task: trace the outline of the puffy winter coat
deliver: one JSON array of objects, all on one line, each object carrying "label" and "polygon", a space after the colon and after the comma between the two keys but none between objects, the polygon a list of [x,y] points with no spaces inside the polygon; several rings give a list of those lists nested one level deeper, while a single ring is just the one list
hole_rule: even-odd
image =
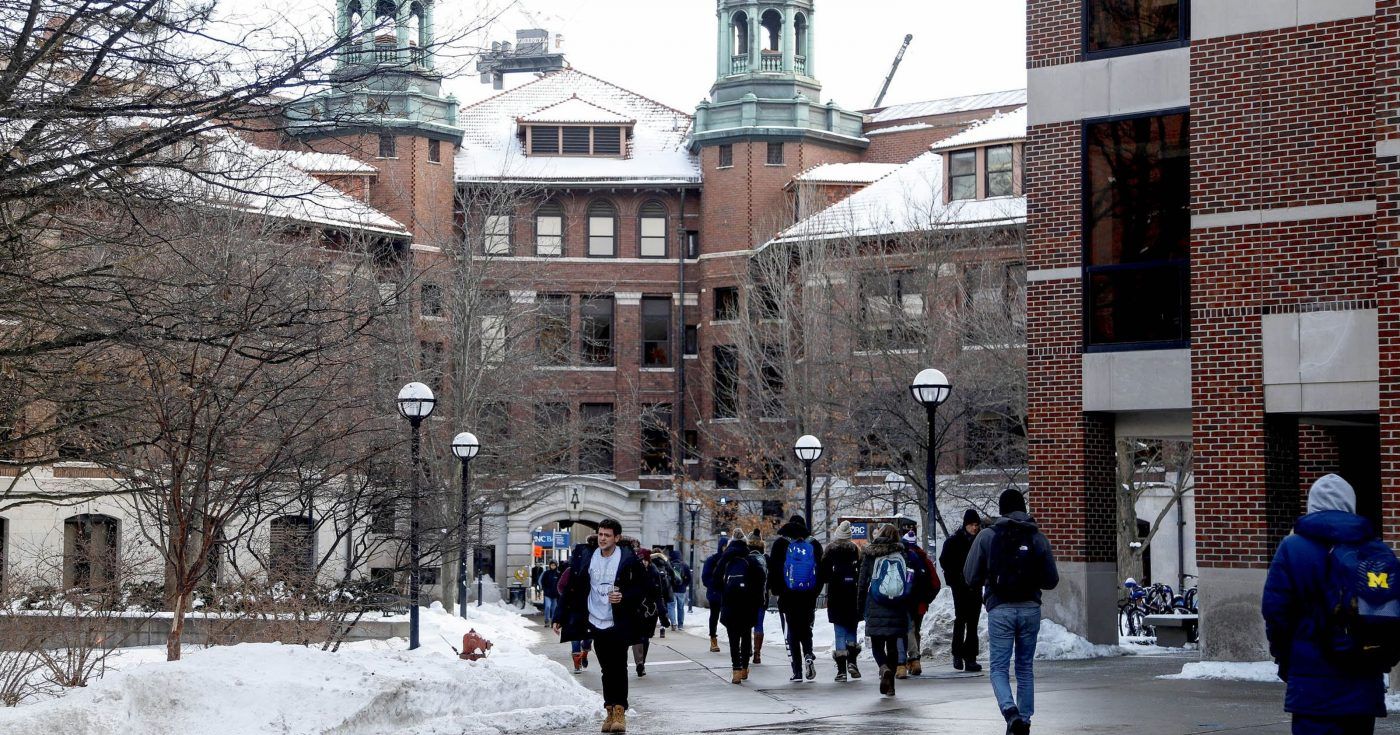
[{"label": "puffy winter coat", "polygon": [[[591,638],[587,600],[591,584],[590,563],[598,548],[580,543],[572,552],[566,577],[561,589],[559,621],[561,626],[561,643]],[[615,553],[622,554],[614,584],[622,596],[622,601],[613,605],[614,628],[626,642],[640,641],[640,608],[649,584],[645,577],[646,572],[636,554],[629,548],[618,546]]]},{"label": "puffy winter coat", "polygon": [[858,596],[862,557],[859,547],[849,540],[841,539],[830,542],[824,551],[822,562],[822,578],[826,581],[827,611],[828,620],[834,624],[854,628],[860,620]]},{"label": "puffy winter coat", "polygon": [[911,602],[911,611],[916,617],[921,618],[926,614],[929,605],[936,597],[942,586],[933,561],[919,544],[905,541],[906,559],[912,570],[916,564],[923,568],[915,580],[916,587]]},{"label": "puffy winter coat", "polygon": [[939,556],[939,563],[943,570],[943,579],[955,592],[963,592],[971,589],[964,576],[963,569],[975,537],[967,532],[965,527],[960,528],[945,540]]},{"label": "puffy winter coat", "polygon": [[859,583],[860,593],[858,597],[860,617],[865,620],[865,631],[868,636],[904,636],[908,632],[912,603],[908,600],[886,602],[876,598],[871,589],[875,566],[881,557],[897,555],[908,563],[908,555],[902,542],[897,540],[889,543],[872,542],[865,547]]},{"label": "puffy winter coat", "polygon": [[714,578],[715,567],[727,547],[728,538],[721,538],[717,552],[706,558],[702,566],[701,581],[705,588],[707,606],[713,608],[719,604],[720,596]]},{"label": "puffy winter coat", "polygon": [[[773,595],[777,596],[779,610],[785,613],[790,611],[809,612],[813,610],[821,590],[822,580],[820,575],[823,550],[819,542],[811,537],[805,525],[795,520],[791,520],[779,528],[779,536],[774,542],[770,553],[768,565],[768,586]],[[784,571],[788,547],[793,541],[807,540],[813,545],[817,576],[816,583],[811,590],[797,591],[788,589],[784,576]]]},{"label": "puffy winter coat", "polygon": [[1325,716],[1385,716],[1385,692],[1381,674],[1360,675],[1340,670],[1325,657],[1319,639],[1325,626],[1323,604],[1329,550],[1336,544],[1365,542],[1375,536],[1370,522],[1358,515],[1339,510],[1325,510],[1304,515],[1295,525],[1293,534],[1282,541],[1271,563],[1263,592],[1262,611],[1271,653],[1279,665],[1279,675],[1286,681],[1285,710],[1290,713]]},{"label": "puffy winter coat", "polygon": [[666,604],[670,598],[668,593],[669,587],[660,569],[654,564],[642,566],[643,590],[639,612],[637,631],[637,639],[648,639],[654,635],[659,618],[669,624],[666,618]]},{"label": "puffy winter coat", "polygon": [[[720,621],[728,628],[747,628],[754,626],[764,593],[763,588],[766,581],[762,567],[754,562],[745,544],[730,544],[716,566],[715,582],[720,591]],[[744,574],[746,594],[738,595],[731,593],[728,589],[727,577],[732,574]]]},{"label": "puffy winter coat", "polygon": [[562,574],[560,570],[556,569],[547,570],[541,575],[540,582],[544,597],[549,598],[559,598],[559,593],[558,587],[560,578]]}]

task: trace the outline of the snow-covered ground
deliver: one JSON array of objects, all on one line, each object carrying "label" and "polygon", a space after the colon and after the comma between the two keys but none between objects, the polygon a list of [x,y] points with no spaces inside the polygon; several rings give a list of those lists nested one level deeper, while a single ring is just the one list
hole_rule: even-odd
[{"label": "snow-covered ground", "polygon": [[[460,620],[436,604],[422,613],[421,648],[409,653],[404,640],[352,642],[335,654],[295,645],[253,644],[206,648],[187,647],[182,661],[166,663],[160,650],[131,649],[118,652],[106,677],[57,698],[0,710],[0,733],[62,732],[66,735],[104,735],[115,732],[226,735],[329,732],[347,735],[419,735],[535,732],[572,726],[601,714],[601,698],[578,683],[564,668],[528,649],[541,635],[513,608],[493,604],[470,608],[470,619]],[[495,645],[487,659],[475,662],[459,661],[452,649],[472,627]]]},{"label": "snow-covered ground", "polygon": [[1211,661],[1201,661],[1186,663],[1180,673],[1160,676],[1161,679],[1242,681],[1272,683],[1282,683],[1277,676],[1278,666],[1270,661],[1245,662]]}]

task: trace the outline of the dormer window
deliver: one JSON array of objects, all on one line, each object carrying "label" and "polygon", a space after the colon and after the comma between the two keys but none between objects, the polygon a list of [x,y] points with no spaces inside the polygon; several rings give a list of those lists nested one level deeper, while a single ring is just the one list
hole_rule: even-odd
[{"label": "dormer window", "polygon": [[518,118],[519,132],[525,153],[532,156],[568,156],[625,157],[627,150],[626,144],[636,121],[576,97],[572,97]]},{"label": "dormer window", "polygon": [[1019,158],[1017,150],[1019,143],[1008,142],[990,145],[944,152],[946,176],[945,201],[974,200],[1021,195]]}]

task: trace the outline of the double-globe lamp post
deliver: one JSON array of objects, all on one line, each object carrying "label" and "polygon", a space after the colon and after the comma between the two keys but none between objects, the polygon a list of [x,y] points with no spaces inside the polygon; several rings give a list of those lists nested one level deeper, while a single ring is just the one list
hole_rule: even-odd
[{"label": "double-globe lamp post", "polygon": [[[479,454],[480,444],[476,436],[469,432],[461,432],[454,437],[451,447],[454,455],[460,460],[461,474],[461,505],[459,517],[458,540],[458,562],[457,591],[459,614],[462,618],[467,618],[467,579],[468,549],[467,538],[470,513],[470,484],[469,463]],[[478,576],[478,603],[481,595],[479,573]]]},{"label": "double-globe lamp post", "polygon": [[912,396],[926,408],[928,431],[928,439],[925,474],[928,510],[927,533],[929,554],[933,554],[936,544],[935,524],[942,529],[946,538],[948,533],[936,505],[936,446],[935,421],[937,407],[947,401],[951,391],[951,386],[946,376],[939,370],[930,368],[920,371],[910,385]]},{"label": "double-globe lamp post", "polygon": [[411,457],[409,554],[410,574],[409,604],[410,621],[409,650],[419,648],[419,610],[421,585],[419,537],[420,533],[419,506],[421,461],[420,434],[421,423],[434,411],[436,401],[432,389],[420,382],[412,382],[402,387],[397,397],[398,411],[409,421],[411,429],[410,453]]},{"label": "double-globe lamp post", "polygon": [[797,439],[793,447],[796,457],[804,464],[805,472],[805,520],[809,533],[812,532],[813,500],[812,465],[821,456],[823,449],[821,442],[813,435],[803,435]]}]

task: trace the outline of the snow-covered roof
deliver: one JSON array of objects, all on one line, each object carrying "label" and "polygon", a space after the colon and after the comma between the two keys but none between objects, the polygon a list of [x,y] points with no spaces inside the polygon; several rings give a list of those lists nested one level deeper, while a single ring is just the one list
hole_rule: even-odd
[{"label": "snow-covered roof", "polygon": [[607,109],[601,106],[575,96],[569,99],[549,105],[519,118],[520,122],[533,123],[577,123],[631,125],[635,120]]},{"label": "snow-covered roof", "polygon": [[893,133],[906,132],[920,130],[933,129],[935,126],[925,123],[916,123],[886,127],[866,131],[865,136],[869,137]]},{"label": "snow-covered roof", "polygon": [[886,163],[855,162],[853,163],[833,163],[815,166],[798,174],[793,180],[801,182],[862,184],[874,182],[898,168],[900,164]]},{"label": "snow-covered roof", "polygon": [[977,200],[944,201],[944,155],[930,151],[897,168],[886,176],[837,203],[795,224],[777,235],[769,244],[853,237],[867,237],[933,230],[1024,223],[1026,215],[1025,197],[1001,197]]},{"label": "snow-covered roof", "polygon": [[1007,141],[1022,141],[1026,138],[1027,128],[1027,108],[1023,106],[1015,110],[998,114],[974,124],[962,132],[940,141],[933,146],[933,150],[938,151],[969,147]]},{"label": "snow-covered roof", "polygon": [[875,123],[969,111],[973,110],[1027,104],[1027,94],[1025,89],[1010,90],[887,106],[868,113],[868,122]]},{"label": "snow-covered roof", "polygon": [[[695,183],[700,181],[699,161],[685,147],[692,123],[690,115],[580,71],[567,68],[461,109],[457,123],[466,131],[455,161],[458,181],[598,182],[624,184]],[[570,101],[575,99],[635,122],[626,158],[542,156],[526,156],[517,133],[517,119]]]},{"label": "snow-covered roof", "polygon": [[278,151],[288,164],[302,171],[309,173],[338,174],[372,174],[377,172],[376,168],[347,155],[312,151],[289,151]]}]

